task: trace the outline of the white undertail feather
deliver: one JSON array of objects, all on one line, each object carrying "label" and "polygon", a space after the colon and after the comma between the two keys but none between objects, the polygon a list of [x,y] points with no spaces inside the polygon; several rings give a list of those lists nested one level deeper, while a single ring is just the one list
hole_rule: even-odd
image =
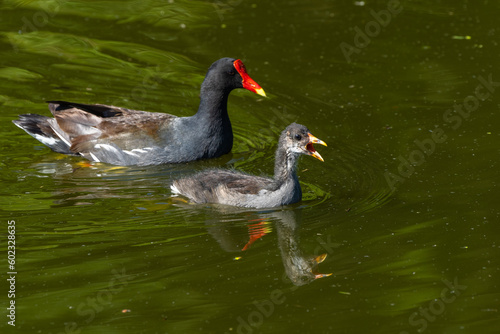
[{"label": "white undertail feather", "polygon": [[172,184],[170,187],[172,191],[172,194],[175,195],[181,194],[181,193],[178,188],[177,188],[175,184]]},{"label": "white undertail feather", "polygon": [[61,140],[69,147],[71,147],[70,139],[68,135],[63,132],[60,128],[55,119],[50,119],[46,121],[48,121],[50,126],[52,129]]},{"label": "white undertail feather", "polygon": [[51,147],[51,146],[56,144],[58,140],[52,137],[44,136],[37,134],[32,134],[33,137],[45,145]]}]

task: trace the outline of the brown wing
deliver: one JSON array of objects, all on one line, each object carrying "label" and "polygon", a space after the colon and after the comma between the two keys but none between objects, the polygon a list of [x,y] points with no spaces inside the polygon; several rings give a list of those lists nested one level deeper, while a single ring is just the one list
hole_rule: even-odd
[{"label": "brown wing", "polygon": [[98,139],[103,139],[107,138],[117,142],[121,141],[126,142],[129,136],[133,134],[136,141],[143,140],[155,140],[158,134],[159,128],[177,116],[161,113],[157,113],[134,110],[112,106],[99,104],[91,105],[59,101],[49,101],[49,108],[56,119],[59,130],[55,129],[60,136],[64,136],[67,141],[71,144],[71,151],[76,152],[86,152],[94,145],[89,142]]}]

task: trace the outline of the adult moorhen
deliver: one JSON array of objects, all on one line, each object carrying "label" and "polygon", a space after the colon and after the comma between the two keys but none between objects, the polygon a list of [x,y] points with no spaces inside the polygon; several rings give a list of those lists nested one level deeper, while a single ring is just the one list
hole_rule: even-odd
[{"label": "adult moorhen", "polygon": [[266,97],[264,90],[247,74],[243,61],[230,58],[221,58],[211,65],[201,86],[199,110],[195,115],[188,117],[177,117],[169,114],[134,110],[99,104],[91,105],[59,101],[49,101],[49,106],[54,118],[33,114],[20,115],[13,123],[56,152],[71,155],[79,155],[96,162],[102,162],[118,165],[151,165],[167,163],[179,163],[208,158],[214,158],[230,152],[233,144],[233,133],[227,110],[228,96],[233,89],[243,88]]},{"label": "adult moorhen", "polygon": [[275,158],[274,178],[261,177],[230,170],[213,169],[201,172],[192,176],[174,181],[171,187],[174,194],[184,195],[196,203],[217,203],[241,207],[262,208],[268,208],[291,204],[300,201],[302,197],[301,189],[296,172],[297,161],[300,154],[310,155],[322,161],[323,157],[313,148],[313,143],[327,146],[324,142],[313,136],[305,126],[293,122],[281,133]]}]

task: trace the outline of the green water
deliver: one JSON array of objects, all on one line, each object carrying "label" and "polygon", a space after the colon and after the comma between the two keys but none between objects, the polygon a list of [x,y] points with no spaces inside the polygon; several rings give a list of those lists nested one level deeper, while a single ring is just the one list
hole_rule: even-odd
[{"label": "green water", "polygon": [[[0,5],[0,180],[2,310],[1,333],[497,333],[500,326],[499,216],[500,92],[498,1],[249,1],[150,0],[146,1],[36,1],[4,0]],[[243,90],[232,92],[228,106],[236,140],[232,153],[217,159],[173,166],[119,168],[103,164],[84,164],[82,159],[55,154],[11,123],[20,113],[49,114],[45,100],[101,103],[186,116],[196,112],[200,84],[209,65],[220,57],[242,58],[251,77],[265,89],[268,99]],[[236,168],[255,175],[272,173],[275,146],[280,130],[293,121],[307,125],[313,134],[330,145],[318,148],[325,162],[303,156],[298,170],[304,193],[303,201],[289,207],[265,211],[237,210],[225,207],[191,205],[172,197],[168,186],[173,179],[209,167]],[[14,268],[8,268],[8,223],[15,221],[16,255]],[[9,302],[15,301],[15,328],[8,324]],[[15,269],[15,296],[10,297],[7,279]],[[327,258],[315,266],[310,259],[327,253]],[[313,280],[312,272],[333,275]],[[264,235],[248,246],[250,235]]]}]

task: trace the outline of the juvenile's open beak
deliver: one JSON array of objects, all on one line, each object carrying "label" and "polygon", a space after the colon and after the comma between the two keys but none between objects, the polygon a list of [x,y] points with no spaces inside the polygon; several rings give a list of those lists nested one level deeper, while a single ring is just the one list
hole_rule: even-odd
[{"label": "juvenile's open beak", "polygon": [[242,82],[243,88],[244,88],[257,94],[266,97],[266,95],[264,91],[259,84],[258,84],[250,77],[246,71],[245,65],[244,65],[242,61],[238,59],[238,60],[234,61],[233,64],[235,68],[238,72],[242,78]]},{"label": "juvenile's open beak", "polygon": [[[319,264],[320,263],[321,263],[326,259],[327,255],[326,253],[321,255],[320,255],[315,258],[314,259],[315,262]],[[317,279],[330,276],[333,274],[331,273],[327,274],[323,274],[315,272],[312,273],[315,275],[315,279]]]},{"label": "juvenile's open beak", "polygon": [[310,133],[308,133],[309,138],[309,142],[306,145],[306,149],[309,153],[312,156],[320,160],[320,161],[324,161],[324,160],[320,154],[316,151],[313,145],[314,144],[318,144],[322,145],[327,146],[327,144],[321,140],[317,138]]}]

